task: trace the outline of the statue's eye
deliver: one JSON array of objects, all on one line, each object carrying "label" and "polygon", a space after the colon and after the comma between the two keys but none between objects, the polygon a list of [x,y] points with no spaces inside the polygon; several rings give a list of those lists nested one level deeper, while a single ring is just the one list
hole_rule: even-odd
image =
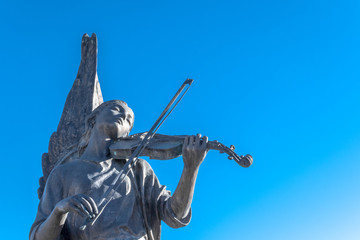
[{"label": "statue's eye", "polygon": [[116,106],[111,109],[118,112],[121,112],[119,107]]}]

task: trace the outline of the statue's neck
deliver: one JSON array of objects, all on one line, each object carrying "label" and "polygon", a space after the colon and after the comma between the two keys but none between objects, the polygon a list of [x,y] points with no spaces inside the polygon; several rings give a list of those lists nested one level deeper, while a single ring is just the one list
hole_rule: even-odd
[{"label": "statue's neck", "polygon": [[100,162],[104,161],[109,159],[109,147],[112,143],[112,141],[110,137],[100,133],[99,131],[92,131],[92,133],[90,137],[89,142],[84,152],[81,156],[80,159],[85,160],[90,160]]}]

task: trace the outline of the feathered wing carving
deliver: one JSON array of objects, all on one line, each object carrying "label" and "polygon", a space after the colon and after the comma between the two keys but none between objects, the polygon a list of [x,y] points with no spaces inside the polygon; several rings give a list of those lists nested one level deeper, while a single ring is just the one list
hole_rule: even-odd
[{"label": "feathered wing carving", "polygon": [[69,93],[66,100],[61,118],[56,131],[51,135],[49,143],[48,152],[42,155],[42,164],[43,176],[39,180],[40,186],[38,190],[38,197],[41,198],[45,185],[47,179],[50,173],[58,161],[76,146],[80,139],[85,129],[85,118],[98,106],[103,103],[103,99],[97,74],[97,38],[95,34],[90,37],[86,34],[82,37],[81,52],[81,60],[77,76]]}]

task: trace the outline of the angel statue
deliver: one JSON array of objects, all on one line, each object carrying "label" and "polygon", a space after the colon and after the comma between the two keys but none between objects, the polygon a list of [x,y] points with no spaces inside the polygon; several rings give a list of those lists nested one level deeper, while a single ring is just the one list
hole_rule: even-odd
[{"label": "angel statue", "polygon": [[[198,170],[207,153],[207,138],[200,135],[185,137],[182,146],[182,155],[184,166],[180,180],[173,195],[160,183],[148,162],[140,159],[133,165],[121,184],[112,194],[113,198],[100,215],[99,202],[102,195],[107,191],[126,163],[127,159],[115,159],[110,156],[109,146],[117,139],[128,136],[134,124],[134,113],[125,102],[118,100],[103,102],[102,96],[96,70],[97,64],[97,40],[94,33],[90,38],[86,33],[82,39],[82,51],[81,61],[77,76],[65,104],[62,116],[57,129],[50,138],[48,153],[44,153],[42,159],[43,176],[40,180],[40,186],[38,192],[40,200],[36,217],[30,231],[29,239],[34,240],[69,239],[118,240],[159,240],[161,232],[161,221],[174,228],[184,227],[190,222],[191,214],[191,206]],[[80,229],[86,219],[96,219],[98,220],[92,226]]]}]

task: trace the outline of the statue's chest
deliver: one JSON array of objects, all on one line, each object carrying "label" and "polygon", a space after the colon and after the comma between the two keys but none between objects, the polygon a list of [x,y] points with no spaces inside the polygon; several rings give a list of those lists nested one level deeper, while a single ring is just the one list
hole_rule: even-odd
[{"label": "statue's chest", "polygon": [[72,183],[74,194],[80,193],[85,194],[93,198],[97,202],[103,198],[105,193],[113,195],[113,198],[116,199],[121,197],[128,196],[132,190],[132,187],[134,179],[130,176],[126,176],[118,187],[119,182],[118,180],[120,176],[121,166],[120,165],[112,164],[113,165],[100,168],[85,168],[83,172],[78,177],[77,175],[76,181]]},{"label": "statue's chest", "polygon": [[[70,213],[67,220],[68,227],[71,228],[74,233],[75,239],[131,239],[128,231],[126,229],[126,237],[122,238],[117,238],[123,236],[119,233],[123,229],[136,228],[134,232],[138,232],[142,237],[145,233],[144,227],[142,222],[143,216],[141,210],[141,204],[137,196],[136,185],[133,175],[126,176],[117,189],[114,184],[118,178],[122,165],[112,165],[101,168],[86,168],[84,165],[83,173],[77,177],[73,184],[81,186],[82,190],[79,188],[76,194],[81,193],[86,195],[92,198],[98,206],[103,198],[105,193],[110,194],[113,198],[111,202],[106,207],[96,222],[91,228],[87,228],[84,232],[78,231],[79,227],[84,223],[85,218],[77,214]],[[136,226],[131,225],[135,218]],[[101,237],[93,237],[101,235]]]}]

